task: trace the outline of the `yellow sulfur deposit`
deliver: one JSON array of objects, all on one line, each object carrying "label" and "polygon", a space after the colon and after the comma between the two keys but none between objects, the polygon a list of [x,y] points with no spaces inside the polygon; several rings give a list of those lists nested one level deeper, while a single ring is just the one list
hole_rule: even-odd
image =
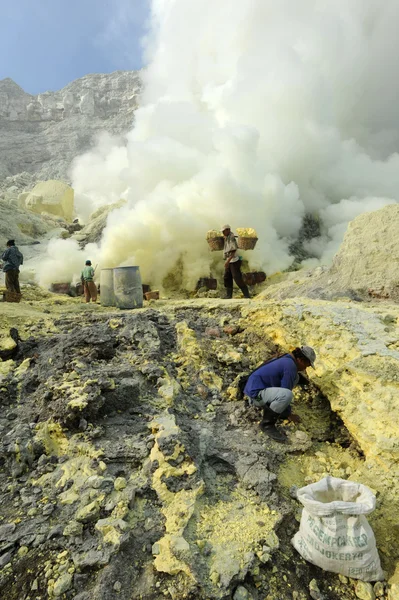
[{"label": "yellow sulfur deposit", "polygon": [[159,387],[158,392],[161,397],[165,399],[167,403],[171,406],[174,400],[178,394],[181,388],[179,383],[166,372],[163,378],[163,384]]},{"label": "yellow sulfur deposit", "polygon": [[[210,389],[220,390],[222,387],[222,380],[214,371],[210,370],[204,366],[204,354],[203,350],[199,344],[194,330],[187,326],[187,322],[183,321],[176,325],[178,345],[181,358],[178,370],[179,380],[183,388],[189,386],[191,381],[191,376],[189,372],[190,368],[195,369],[199,372],[199,376],[202,383]],[[209,339],[206,344],[209,350]]]},{"label": "yellow sulfur deposit", "polygon": [[4,361],[0,362],[0,382],[7,377],[8,374],[14,369],[15,365],[14,361],[12,360],[7,360],[9,361]]},{"label": "yellow sulfur deposit", "polygon": [[57,423],[50,421],[39,423],[36,427],[36,439],[41,442],[42,442],[48,455],[55,454],[53,455],[60,456],[65,455],[68,447],[68,441],[59,423]]},{"label": "yellow sulfur deposit", "polygon": [[269,547],[278,544],[274,539],[273,529],[281,517],[275,511],[271,511],[265,503],[255,505],[256,495],[246,492],[244,496],[243,490],[235,490],[228,501],[220,501],[214,504],[203,507],[199,514],[196,532],[199,540],[205,540],[212,548],[210,571],[212,580],[218,581],[224,577],[231,578],[240,573],[253,553],[261,547],[264,540],[270,538]]},{"label": "yellow sulfur deposit", "polygon": [[0,351],[10,351],[15,349],[17,345],[15,341],[9,336],[8,336],[1,339],[0,340]]},{"label": "yellow sulfur deposit", "polygon": [[237,228],[236,232],[239,237],[252,238],[258,238],[257,232],[252,228]]},{"label": "yellow sulfur deposit", "polygon": [[158,431],[156,435],[156,442],[151,452],[151,461],[158,465],[153,475],[153,487],[162,503],[162,512],[165,517],[165,535],[155,544],[156,554],[154,565],[157,570],[172,575],[179,573],[185,574],[192,584],[194,577],[185,557],[189,550],[189,545],[183,536],[186,527],[193,513],[197,497],[201,495],[203,491],[202,483],[189,490],[181,490],[175,493],[169,490],[164,481],[164,477],[183,477],[195,474],[196,468],[193,463],[185,460],[177,467],[168,463],[177,459],[180,455],[184,456],[184,447],[176,440],[173,455],[164,455],[159,446],[162,439],[174,438],[180,431],[175,422],[174,417],[166,415],[153,421],[152,426],[154,431]]},{"label": "yellow sulfur deposit", "polygon": [[220,231],[214,230],[209,230],[206,235],[206,238],[207,240],[216,238],[224,236],[223,235]]},{"label": "yellow sulfur deposit", "polygon": [[98,521],[95,526],[96,530],[100,532],[103,537],[103,542],[106,544],[110,544],[118,547],[123,533],[128,528],[128,524],[120,518],[106,518]]},{"label": "yellow sulfur deposit", "polygon": [[46,473],[39,478],[36,483],[40,485],[52,484],[56,489],[61,490],[67,481],[71,480],[73,483],[71,487],[59,494],[59,499],[61,503],[65,505],[72,504],[78,501],[80,497],[82,488],[89,477],[96,474],[96,470],[91,466],[93,459],[99,459],[102,455],[102,451],[98,450],[88,443],[75,439],[68,439],[59,424],[51,421],[47,421],[37,425],[36,430],[36,440],[41,442],[45,448],[46,454],[58,456],[68,456],[68,460],[64,461],[56,471],[52,473]]},{"label": "yellow sulfur deposit", "polygon": [[32,190],[31,192],[21,195],[20,201],[23,206],[36,213],[46,212],[56,216],[63,217],[68,221],[72,221],[74,210],[74,190],[62,181],[54,180],[48,180],[46,181],[39,181]]},{"label": "yellow sulfur deposit", "polygon": [[[374,530],[383,565],[392,575],[399,558],[397,547],[398,507],[398,446],[399,440],[396,415],[399,409],[399,354],[397,349],[399,312],[397,306],[365,306],[348,302],[332,302],[301,298],[294,298],[278,302],[263,302],[242,311],[247,327],[247,331],[270,337],[283,348],[288,349],[300,344],[309,344],[315,348],[317,355],[315,371],[309,369],[308,374],[329,400],[332,410],[340,416],[349,432],[360,448],[365,458],[361,462],[346,451],[320,449],[321,455],[288,460],[280,473],[280,480],[287,485],[301,485],[321,479],[326,474],[331,474],[369,485],[378,495],[379,505],[370,520]],[[303,415],[308,430],[313,420]],[[395,581],[399,576],[397,572],[390,581]]]},{"label": "yellow sulfur deposit", "polygon": [[398,383],[399,371],[397,350],[391,346],[393,338],[397,339],[396,324],[398,309],[390,307],[393,320],[392,325],[386,326],[387,317],[382,309],[380,313],[367,307],[300,298],[276,302],[265,303],[257,308],[243,311],[251,321],[249,328],[271,338],[285,349],[300,344],[309,344],[315,348],[317,354],[316,369],[309,374],[328,398],[334,411],[338,413],[368,459],[380,464],[387,472],[398,460],[398,436],[396,422],[391,416],[398,411]]}]

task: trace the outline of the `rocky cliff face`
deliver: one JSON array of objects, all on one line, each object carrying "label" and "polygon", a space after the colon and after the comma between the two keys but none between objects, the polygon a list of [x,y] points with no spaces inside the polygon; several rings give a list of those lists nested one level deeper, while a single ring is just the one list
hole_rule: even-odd
[{"label": "rocky cliff face", "polygon": [[115,135],[127,132],[132,125],[141,85],[138,71],[119,71],[109,74],[91,74],[72,82],[60,91],[48,92],[34,96],[27,93],[10,78],[0,81],[0,180],[25,172],[33,174],[33,179],[68,179],[68,173],[72,159],[89,148],[95,135],[104,130]]}]

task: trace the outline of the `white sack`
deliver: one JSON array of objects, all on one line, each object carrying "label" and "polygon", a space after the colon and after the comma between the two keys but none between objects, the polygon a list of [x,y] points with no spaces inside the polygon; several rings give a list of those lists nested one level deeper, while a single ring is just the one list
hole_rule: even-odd
[{"label": "white sack", "polygon": [[326,570],[365,581],[375,581],[384,579],[376,544],[374,534],[365,516],[375,510],[376,498],[370,489],[361,484],[329,476],[315,483],[298,490],[297,497],[304,507],[299,530],[292,540],[294,546],[304,559]]}]

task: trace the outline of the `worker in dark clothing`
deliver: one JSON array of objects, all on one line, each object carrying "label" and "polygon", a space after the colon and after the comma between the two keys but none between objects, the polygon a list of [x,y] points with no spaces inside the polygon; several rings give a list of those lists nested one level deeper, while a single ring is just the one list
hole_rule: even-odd
[{"label": "worker in dark clothing", "polygon": [[314,349],[308,346],[301,346],[282,356],[268,361],[250,374],[244,389],[244,394],[248,397],[250,405],[263,409],[263,415],[261,426],[262,431],[276,441],[283,442],[288,438],[276,428],[276,421],[287,418],[291,415],[291,404],[293,397],[292,389],[299,383],[299,373],[305,371],[310,366],[314,367],[316,356]]},{"label": "worker in dark clothing", "polygon": [[21,295],[19,281],[19,268],[23,263],[23,256],[15,244],[15,240],[8,240],[6,244],[7,248],[2,255],[2,260],[4,261],[3,270],[5,273],[5,282],[7,293],[19,297],[18,302]]},{"label": "worker in dark clothing", "polygon": [[233,279],[241,290],[245,298],[250,298],[248,287],[244,282],[241,270],[241,262],[237,252],[238,248],[236,239],[234,234],[231,230],[230,225],[223,225],[222,228],[223,235],[225,239],[224,244],[224,258],[225,260],[224,285],[226,289],[226,298],[231,299],[233,296]]}]

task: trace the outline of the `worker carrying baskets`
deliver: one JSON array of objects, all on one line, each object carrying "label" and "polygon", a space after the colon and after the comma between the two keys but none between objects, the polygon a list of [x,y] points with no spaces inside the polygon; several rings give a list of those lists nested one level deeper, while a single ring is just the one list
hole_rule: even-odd
[{"label": "worker carrying baskets", "polygon": [[250,250],[254,249],[258,239],[256,232],[253,228],[237,228],[238,239],[232,231],[230,225],[222,225],[221,231],[213,230],[208,231],[206,237],[211,252],[223,250],[223,255],[225,260],[224,283],[226,290],[226,298],[231,299],[233,296],[233,282],[234,280],[246,298],[250,297],[248,287],[241,272],[241,258],[236,251],[240,250]]},{"label": "worker carrying baskets", "polygon": [[229,225],[222,225],[222,231],[224,238],[224,243],[223,256],[225,260],[224,283],[226,290],[226,298],[230,300],[233,296],[233,279],[241,290],[245,298],[250,298],[248,287],[244,282],[241,270],[241,260],[237,253],[238,247],[236,238]]}]

